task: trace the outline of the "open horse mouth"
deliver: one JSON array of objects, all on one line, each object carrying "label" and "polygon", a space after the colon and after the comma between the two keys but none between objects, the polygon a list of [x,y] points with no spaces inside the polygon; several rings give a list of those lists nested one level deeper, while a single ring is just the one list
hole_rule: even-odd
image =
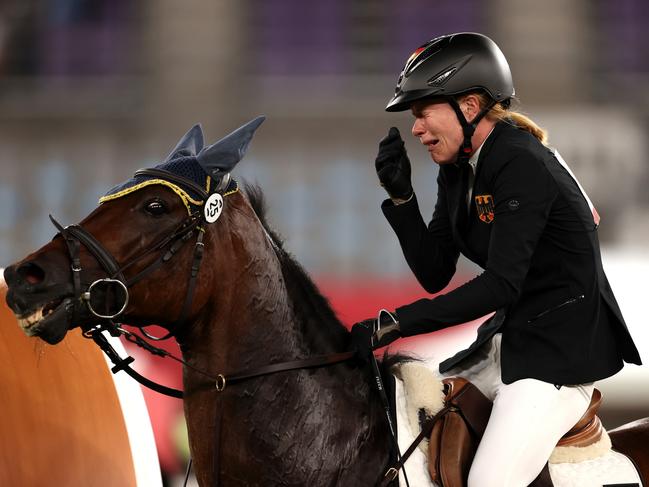
[{"label": "open horse mouth", "polygon": [[54,300],[32,312],[29,314],[17,315],[18,320],[21,327],[27,334],[32,335],[32,331],[38,328],[37,325],[43,321],[53,313],[62,303],[63,298]]},{"label": "open horse mouth", "polygon": [[31,312],[20,315],[16,315],[20,326],[25,333],[29,336],[37,336],[50,344],[54,344],[60,342],[64,337],[70,325],[69,320],[69,308],[72,304],[73,298],[65,298],[61,297],[53,300]]}]

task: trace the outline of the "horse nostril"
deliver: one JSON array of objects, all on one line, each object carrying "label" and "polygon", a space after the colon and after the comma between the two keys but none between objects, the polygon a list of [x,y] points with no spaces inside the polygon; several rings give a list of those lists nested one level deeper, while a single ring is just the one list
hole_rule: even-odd
[{"label": "horse nostril", "polygon": [[35,285],[41,283],[45,278],[45,271],[39,266],[33,262],[28,262],[23,264],[18,268],[16,272],[19,278],[23,281],[31,285]]}]

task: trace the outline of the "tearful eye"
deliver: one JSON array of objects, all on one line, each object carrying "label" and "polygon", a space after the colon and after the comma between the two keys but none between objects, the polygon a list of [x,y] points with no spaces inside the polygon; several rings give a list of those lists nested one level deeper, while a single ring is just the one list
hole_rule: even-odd
[{"label": "tearful eye", "polygon": [[168,213],[168,210],[166,205],[163,201],[155,199],[146,203],[145,208],[146,212],[154,216],[159,216]]}]

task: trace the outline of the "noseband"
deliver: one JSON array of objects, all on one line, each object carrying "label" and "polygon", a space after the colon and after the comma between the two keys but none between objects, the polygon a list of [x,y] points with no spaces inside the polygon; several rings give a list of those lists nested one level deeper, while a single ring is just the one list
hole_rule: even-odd
[{"label": "noseband", "polygon": [[[173,336],[185,321],[190,311],[203,253],[204,217],[200,211],[195,211],[168,235],[123,266],[120,266],[110,252],[89,232],[79,225],[74,224],[64,227],[50,215],[51,220],[66,244],[71,264],[73,291],[74,297],[68,310],[70,320],[72,324],[80,323],[84,306],[94,317],[104,320],[114,320],[125,312],[129,299],[129,288],[172,258],[193,235],[197,233],[194,249],[190,275],[184,302],[180,315],[165,338]],[[193,181],[161,169],[141,169],[136,172],[135,176],[151,176],[163,179],[183,187],[187,187],[199,195],[203,202],[207,201],[209,194]],[[80,253],[81,245],[92,254],[108,277],[95,280],[85,288],[82,287]],[[100,312],[94,304],[93,293],[100,289],[121,299],[111,312]],[[162,252],[158,258],[134,276],[128,279],[124,275],[125,270],[154,252]],[[217,188],[217,192],[221,191],[224,184],[229,183],[229,173]],[[87,330],[86,326],[81,324],[82,329]]]}]

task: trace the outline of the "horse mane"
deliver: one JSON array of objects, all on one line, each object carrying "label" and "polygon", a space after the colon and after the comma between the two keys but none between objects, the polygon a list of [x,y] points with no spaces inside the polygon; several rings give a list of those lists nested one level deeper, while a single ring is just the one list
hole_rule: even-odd
[{"label": "horse mane", "polygon": [[[254,212],[260,221],[263,227],[271,238],[276,247],[285,252],[283,246],[283,240],[279,234],[269,226],[267,219],[267,205],[265,196],[261,188],[258,184],[255,184],[244,181],[242,191],[247,198]],[[289,257],[293,260],[295,258]]]},{"label": "horse mane", "polygon": [[[274,244],[280,263],[285,283],[290,297],[295,304],[294,310],[300,322],[308,331],[305,335],[307,339],[315,344],[322,344],[323,333],[333,333],[335,338],[346,344],[348,332],[336,315],[326,297],[322,294],[306,271],[289,252],[284,249],[284,242],[278,233],[267,222],[267,206],[265,196],[261,188],[256,184],[245,182],[241,191],[247,198],[253,210]],[[323,327],[322,322],[330,326]]]},{"label": "horse mane", "polygon": [[[348,332],[337,317],[328,300],[319,290],[306,271],[292,255],[284,249],[284,242],[278,233],[269,225],[266,217],[267,213],[267,206],[265,196],[262,190],[258,185],[245,182],[242,191],[247,198],[253,210],[276,247],[282,270],[283,275],[289,294],[296,304],[295,309],[298,318],[303,323],[312,323],[307,336],[317,342],[326,327],[333,331],[346,345]],[[420,359],[406,353],[390,353],[386,349],[380,362],[382,372],[386,374],[391,373],[396,367],[409,362],[415,362]],[[318,326],[323,322],[330,323],[329,327]],[[305,299],[309,302],[312,306],[303,306]]]}]

